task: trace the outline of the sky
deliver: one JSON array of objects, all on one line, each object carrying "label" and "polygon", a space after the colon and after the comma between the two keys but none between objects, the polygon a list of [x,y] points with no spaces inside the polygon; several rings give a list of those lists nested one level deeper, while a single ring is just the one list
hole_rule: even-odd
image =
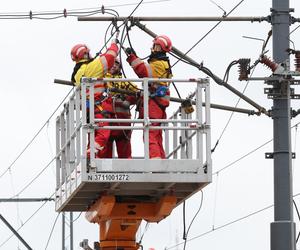
[{"label": "sky", "polygon": [[[9,198],[18,194],[19,198],[35,197],[39,198],[50,197],[55,189],[55,164],[49,164],[53,158],[55,150],[55,119],[62,107],[51,116],[70,90],[70,86],[64,86],[52,83],[54,79],[69,80],[74,66],[70,56],[71,47],[78,43],[87,43],[94,55],[103,46],[105,32],[109,22],[78,22],[74,16],[51,20],[4,20],[0,19],[1,35],[0,43],[2,60],[0,61],[1,77],[0,104],[1,109],[0,146],[1,158],[0,173],[11,167],[0,179],[0,198]],[[264,158],[265,152],[272,152],[273,120],[265,116],[251,116],[235,113],[231,118],[231,112],[211,109],[212,146],[220,139],[212,156],[213,164],[213,181],[203,191],[203,202],[201,208],[190,229],[186,249],[203,249],[207,250],[224,249],[270,249],[270,224],[273,220],[273,162]],[[222,78],[229,63],[240,58],[251,58],[251,63],[258,59],[263,41],[243,38],[243,36],[265,39],[271,27],[267,22],[258,23],[242,22],[224,22],[204,38],[188,55],[196,61],[201,62],[215,74]],[[0,213],[16,228],[23,227],[18,231],[33,249],[61,249],[61,215],[54,227],[53,233],[49,239],[57,214],[52,201],[43,205],[43,203],[0,203]],[[143,4],[135,11],[134,16],[223,16],[223,8],[227,13],[241,1],[234,0],[192,0],[186,1],[170,0],[156,3]],[[41,1],[32,0],[24,1],[11,0],[1,4],[0,14],[11,12],[32,12],[94,8],[103,5],[119,12],[120,16],[128,16],[139,1],[120,1],[115,0],[95,1],[63,0]],[[183,249],[182,238],[183,230],[182,205],[173,210],[173,214],[160,223],[152,225],[145,232],[144,224],[138,234],[138,238],[144,233],[142,242],[145,250],[151,247],[158,249]],[[174,46],[184,52],[188,50],[214,26],[214,22],[147,22],[147,27],[158,34],[166,34],[171,38]],[[268,110],[272,108],[272,102],[264,93],[265,84],[261,81],[242,82],[238,80],[238,67],[233,67],[230,72],[229,83]],[[75,213],[73,218],[78,218],[74,223],[74,249],[79,249],[79,242],[86,237],[91,242],[98,240],[98,227],[85,220],[83,214]],[[233,11],[232,16],[269,16],[273,1],[245,0]],[[129,33],[134,49],[141,58],[149,55],[152,38],[134,26]],[[235,106],[239,99],[233,93],[211,81],[211,103]],[[12,234],[4,224],[0,221],[0,249],[26,249],[14,236],[7,240]],[[184,78],[207,77],[189,65],[178,63],[173,69],[174,78]],[[187,227],[201,204],[201,191],[186,201],[186,215]],[[293,161],[293,180],[294,200],[300,207],[299,158]],[[300,136],[296,125],[291,131],[291,142],[293,152],[300,156],[299,143]],[[258,77],[270,76],[271,71],[261,64],[255,68],[253,76]],[[291,33],[291,45],[300,50],[300,28]],[[300,3],[296,0],[290,0],[290,7],[296,9],[292,14],[295,18],[300,18]],[[179,90],[183,97],[187,95],[194,89],[186,85],[179,85]],[[124,60],[123,64],[128,77],[136,77]],[[294,209],[294,216],[297,234],[299,231],[299,219]],[[272,40],[267,44],[268,56],[272,58]],[[253,109],[249,104],[239,101],[238,107]],[[300,122],[300,115],[291,120],[292,126]],[[299,101],[292,101],[292,107],[297,110],[300,106]],[[133,152],[137,151],[138,143],[133,143]],[[299,23],[291,25],[291,30],[297,28]],[[66,245],[69,250],[68,232],[66,238]],[[176,62],[175,58],[170,57],[171,64]],[[123,6],[126,2],[134,5]],[[173,88],[172,96],[177,96]],[[300,91],[295,85],[296,93]]]}]

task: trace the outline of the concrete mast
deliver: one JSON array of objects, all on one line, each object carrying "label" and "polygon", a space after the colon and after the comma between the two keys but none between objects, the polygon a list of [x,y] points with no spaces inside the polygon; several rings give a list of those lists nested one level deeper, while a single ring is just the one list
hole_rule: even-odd
[{"label": "concrete mast", "polygon": [[[278,97],[273,97],[273,105],[271,115],[273,119],[273,144],[274,150],[273,154],[274,162],[274,221],[271,225],[271,250],[296,250],[295,237],[295,223],[293,222],[292,183],[292,166],[291,161],[292,157],[291,146],[291,135],[290,86],[290,82],[279,80],[272,83],[274,93],[279,93]],[[273,34],[273,58],[278,63],[287,63],[287,70],[289,70],[289,53],[286,51],[289,47],[289,28],[291,19],[289,5],[289,0],[272,0],[271,19]]]}]

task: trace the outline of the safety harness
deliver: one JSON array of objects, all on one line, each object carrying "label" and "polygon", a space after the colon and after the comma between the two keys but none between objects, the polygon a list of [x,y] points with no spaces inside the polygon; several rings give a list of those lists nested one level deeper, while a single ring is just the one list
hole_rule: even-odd
[{"label": "safety harness", "polygon": [[79,62],[75,64],[71,78],[71,81],[74,82],[76,81],[75,78],[76,75],[81,66],[85,64],[88,64],[94,60],[94,57],[93,59],[89,59],[85,61]]},{"label": "safety harness", "polygon": [[[166,78],[170,78],[172,77],[172,73],[169,57],[167,57],[165,52],[161,52],[150,53],[152,54],[150,55],[148,61],[149,65],[152,61],[161,60],[166,61],[168,64],[168,68],[165,68],[165,70],[167,74]],[[158,97],[164,97],[169,89],[169,86],[165,86],[161,85],[162,86],[157,87],[153,93],[152,94],[151,92],[149,97],[158,105],[161,110],[165,111],[166,107],[159,103],[159,101],[155,98]],[[162,77],[163,75],[159,76]],[[160,85],[159,83],[156,84]]]},{"label": "safety harness", "polygon": [[[95,110],[95,114],[101,114],[106,117],[109,117],[111,114],[111,112],[103,110],[101,104],[106,98],[107,100],[107,95],[103,94],[100,99],[94,100],[94,104],[96,108],[97,106],[97,110]],[[91,59],[90,59],[80,62],[76,63],[76,64],[74,67],[73,72],[71,77],[71,81],[73,82],[77,81],[75,79],[75,77],[78,71],[81,67],[83,65],[88,64],[97,58],[95,57]],[[88,99],[86,102],[86,106],[89,110],[90,107],[90,103]]]}]

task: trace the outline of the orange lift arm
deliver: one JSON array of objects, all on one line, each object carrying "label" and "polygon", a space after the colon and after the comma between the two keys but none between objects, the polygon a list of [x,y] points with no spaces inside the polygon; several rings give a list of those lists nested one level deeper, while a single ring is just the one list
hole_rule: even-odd
[{"label": "orange lift arm", "polygon": [[101,250],[113,250],[117,249],[122,250],[137,250],[140,246],[136,241],[136,233],[143,219],[149,222],[158,222],[168,216],[176,206],[177,198],[171,195],[167,195],[162,197],[158,202],[136,202],[138,201],[130,202],[131,201],[120,202],[116,201],[116,196],[103,196],[92,205],[86,213],[86,219],[90,222],[99,224],[100,228],[100,241],[99,246]]}]

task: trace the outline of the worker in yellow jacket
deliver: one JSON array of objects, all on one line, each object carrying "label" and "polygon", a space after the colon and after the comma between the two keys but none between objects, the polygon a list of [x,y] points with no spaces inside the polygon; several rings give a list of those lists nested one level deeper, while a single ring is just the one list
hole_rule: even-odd
[{"label": "worker in yellow jacket", "polygon": [[[171,51],[172,45],[170,38],[164,35],[156,37],[153,41],[153,46],[151,50],[151,55],[149,56],[148,63],[143,61],[137,56],[132,48],[127,48],[125,51],[128,56],[127,60],[137,75],[141,78],[145,77],[150,78],[171,78],[172,75],[170,63],[166,53]],[[149,85],[149,93],[150,93],[148,105],[149,109],[149,119],[166,119],[166,109],[169,105],[170,101],[170,90],[167,82],[151,82]],[[163,159],[165,158],[165,154],[162,142],[163,141],[162,134],[162,130],[149,130],[149,154],[150,158],[158,158]],[[144,110],[142,105],[140,105],[139,110],[140,118],[143,118]],[[160,122],[153,122],[151,126],[160,126]]]},{"label": "worker in yellow jacket", "polygon": [[[111,130],[109,139],[107,145],[106,144],[105,158],[112,158],[112,149],[113,143],[115,140],[118,158],[132,158],[131,143],[131,138],[132,130],[121,129],[119,130]],[[121,119],[130,119],[131,117],[130,106],[136,104],[136,97],[132,95],[121,94],[117,92],[110,91],[109,96],[107,100],[111,105],[112,118]],[[138,91],[138,89],[136,85],[130,82],[121,81],[112,81],[108,83],[108,88],[114,88],[123,90],[127,90],[133,93]],[[116,58],[114,65],[110,70],[105,76],[105,78],[122,78],[122,74],[121,69],[122,66],[120,60]],[[119,126],[130,126],[132,123],[112,123],[112,125]]]},{"label": "worker in yellow jacket", "polygon": [[[104,78],[105,74],[109,72],[109,71],[113,66],[119,50],[117,43],[117,40],[113,40],[110,46],[105,53],[93,58],[90,55],[90,49],[84,44],[78,44],[73,47],[71,51],[71,56],[72,60],[76,63],[73,71],[71,80],[75,83],[76,86],[80,85],[81,78],[83,77]],[[95,111],[95,118],[101,119],[102,118],[110,118],[112,114],[109,111],[110,107],[109,106],[110,104],[105,101],[106,97],[107,83],[102,82],[94,85],[94,89]],[[109,130],[95,130],[95,150],[97,158],[103,158],[104,154],[104,150],[109,138],[110,132]],[[95,124],[100,127],[103,126],[109,126],[108,122],[102,122]],[[88,148],[87,156],[89,157],[90,151]]]}]

